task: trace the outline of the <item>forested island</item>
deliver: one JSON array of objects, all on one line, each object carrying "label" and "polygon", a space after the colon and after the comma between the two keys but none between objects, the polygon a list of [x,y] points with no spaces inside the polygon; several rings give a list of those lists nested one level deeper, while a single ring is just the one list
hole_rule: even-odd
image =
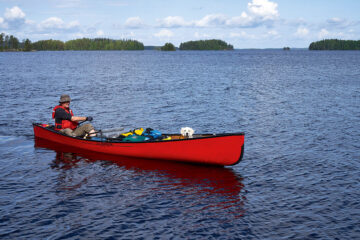
[{"label": "forested island", "polygon": [[[32,42],[28,39],[24,39],[20,43],[19,39],[12,35],[7,35],[1,32],[0,37],[0,51],[53,51],[76,50],[146,50],[176,51],[176,47],[171,43],[167,43],[161,47],[151,46],[145,47],[143,43],[135,40],[126,39],[120,40],[116,40],[105,38],[96,38],[92,39],[88,38],[84,38],[66,41],[64,42],[60,40],[43,40]],[[190,41],[181,43],[179,49],[182,50],[234,50],[233,46],[221,40],[213,39],[211,40],[206,40]]]},{"label": "forested island", "polygon": [[41,40],[33,43],[28,39],[24,40],[21,42],[15,37],[11,35],[9,36],[2,33],[0,35],[0,51],[30,51],[34,50],[39,51],[52,51],[75,50],[144,50],[144,44],[135,40],[116,40],[104,38],[98,38],[92,39],[86,38],[71,40],[65,42],[58,40]]},{"label": "forested island", "polygon": [[346,40],[330,39],[327,39],[319,41],[315,42],[312,42],[309,47],[309,50],[360,50],[360,40],[357,41],[353,40]]},{"label": "forested island", "polygon": [[167,43],[162,47],[159,49],[162,51],[176,51],[176,50],[175,46],[171,43]]},{"label": "forested island", "polygon": [[221,40],[213,39],[211,40],[205,40],[191,41],[185,42],[180,44],[180,50],[233,50],[233,46]]},{"label": "forested island", "polygon": [[144,50],[144,44],[135,40],[115,40],[104,38],[96,38],[94,39],[84,38],[81,39],[69,40],[70,41],[63,42],[59,40],[43,40],[35,42],[32,45],[33,49],[38,51],[47,50],[60,50],[58,51],[65,50]]}]

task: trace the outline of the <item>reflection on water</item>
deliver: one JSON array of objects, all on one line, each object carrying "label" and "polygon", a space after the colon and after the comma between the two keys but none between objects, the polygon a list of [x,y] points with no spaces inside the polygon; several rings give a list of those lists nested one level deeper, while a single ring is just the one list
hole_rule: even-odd
[{"label": "reflection on water", "polygon": [[86,161],[87,160],[78,155],[70,152],[64,152],[56,151],[56,156],[52,164],[51,165],[52,168],[65,169],[69,169],[73,167],[76,167],[79,162],[83,160],[84,161]]},{"label": "reflection on water", "polygon": [[[56,153],[55,158],[51,164],[51,168],[55,169],[59,172],[58,179],[58,186],[62,191],[75,190],[82,187],[92,182],[91,178],[104,178],[93,172],[82,175],[74,169],[83,167],[90,168],[92,163],[100,163],[104,169],[116,166],[122,176],[127,176],[125,181],[135,181],[138,186],[135,193],[133,189],[129,189],[128,194],[134,194],[134,201],[143,201],[145,199],[154,197],[155,192],[155,199],[169,198],[173,201],[181,201],[188,198],[190,203],[186,206],[185,214],[190,214],[195,211],[205,213],[210,211],[214,213],[228,209],[234,218],[241,217],[244,213],[244,202],[246,199],[242,190],[244,186],[242,177],[237,175],[231,168],[198,165],[182,163],[151,160],[122,157],[83,151],[75,148],[63,146],[57,146],[50,142],[40,139],[35,139],[35,147],[51,149]],[[128,183],[121,183],[125,185]]]}]

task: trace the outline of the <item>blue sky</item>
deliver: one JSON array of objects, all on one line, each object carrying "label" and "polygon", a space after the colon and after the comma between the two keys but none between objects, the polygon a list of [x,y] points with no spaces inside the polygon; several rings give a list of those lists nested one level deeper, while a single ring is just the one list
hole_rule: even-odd
[{"label": "blue sky", "polygon": [[172,0],[157,0],[153,1],[137,0],[46,0],[0,0],[0,32],[13,35],[21,39],[28,38],[32,41],[47,39],[67,40],[85,37],[93,38],[102,37],[117,39],[133,39],[141,41],[146,45],[162,45],[168,41],[177,46],[182,42],[203,39],[222,39],[238,48],[281,48],[285,46],[296,47],[308,47],[311,42],[328,38],[349,39],[360,40],[360,1],[356,0],[230,0]]}]

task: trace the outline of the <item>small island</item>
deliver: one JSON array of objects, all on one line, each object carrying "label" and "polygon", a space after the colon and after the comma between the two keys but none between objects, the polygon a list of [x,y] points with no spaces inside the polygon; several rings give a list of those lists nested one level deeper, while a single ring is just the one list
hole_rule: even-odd
[{"label": "small island", "polygon": [[312,42],[309,47],[309,50],[360,50],[360,40],[357,41],[353,40],[346,40],[330,39],[327,39],[319,41],[315,42]]},{"label": "small island", "polygon": [[290,50],[290,47],[283,47],[283,50],[287,51]]},{"label": "small island", "polygon": [[179,49],[182,50],[233,50],[233,46],[221,40],[213,39],[212,40],[208,40],[190,41],[182,43],[181,42]]},{"label": "small island", "polygon": [[162,47],[159,49],[162,51],[176,51],[176,50],[175,46],[171,43],[167,43]]}]

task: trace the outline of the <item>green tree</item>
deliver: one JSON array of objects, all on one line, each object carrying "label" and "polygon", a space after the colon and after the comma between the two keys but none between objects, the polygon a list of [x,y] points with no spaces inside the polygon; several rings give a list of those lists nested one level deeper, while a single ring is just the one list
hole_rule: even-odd
[{"label": "green tree", "polygon": [[5,35],[5,39],[4,48],[6,51],[9,47],[9,36],[7,35]]},{"label": "green tree", "polygon": [[161,46],[161,51],[176,51],[176,50],[175,46],[171,43],[165,43],[165,44],[162,48]]},{"label": "green tree", "polygon": [[3,44],[4,46],[4,38],[5,34],[3,33],[1,33],[0,36],[0,51],[3,51],[4,47]]},{"label": "green tree", "polygon": [[26,39],[24,43],[24,51],[31,51],[32,49],[32,45],[30,40],[28,39]]},{"label": "green tree", "polygon": [[12,35],[10,35],[9,42],[9,47],[10,49],[14,49],[14,50],[18,49],[19,45],[19,40],[15,37]]}]

